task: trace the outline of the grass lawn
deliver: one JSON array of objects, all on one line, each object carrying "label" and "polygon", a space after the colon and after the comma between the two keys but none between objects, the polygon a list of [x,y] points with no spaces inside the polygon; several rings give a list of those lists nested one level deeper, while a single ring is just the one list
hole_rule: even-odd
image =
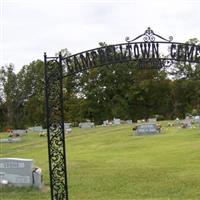
[{"label": "grass lawn", "polygon": [[[68,174],[69,196],[69,200],[131,200],[135,199],[140,200],[173,200],[200,199],[200,130],[196,128],[188,129],[180,129],[163,125],[163,134],[147,136],[137,136],[132,133],[132,125],[119,125],[121,126],[103,127],[98,127],[91,129],[84,129],[74,128],[71,135],[66,136]],[[0,200],[50,200],[47,147],[47,143],[46,138],[40,137],[34,132],[22,138],[22,142],[13,144],[0,144],[0,157],[10,157],[29,158],[34,159],[34,163],[42,169],[45,186],[41,191],[33,188],[0,188]],[[6,134],[0,133],[2,139]]]}]

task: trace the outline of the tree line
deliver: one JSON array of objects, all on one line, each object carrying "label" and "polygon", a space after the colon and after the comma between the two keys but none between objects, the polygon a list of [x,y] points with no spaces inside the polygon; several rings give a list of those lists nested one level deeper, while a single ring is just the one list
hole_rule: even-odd
[{"label": "tree line", "polygon": [[[83,121],[90,120],[100,125],[104,120],[110,120],[115,118],[136,120],[155,116],[161,119],[173,119],[177,117],[184,118],[186,114],[191,114],[196,115],[200,114],[200,64],[194,64],[179,62],[173,63],[172,68],[150,69],[139,69],[137,62],[129,62],[125,63],[120,63],[87,70],[65,78],[63,83],[64,103],[64,117],[66,122],[70,122],[76,124]],[[37,125],[43,125],[45,128],[45,111],[44,88],[44,63],[40,60],[36,60],[27,65],[23,66],[19,72],[15,73],[13,64],[0,67],[0,130],[7,128],[25,128]],[[190,39],[187,43],[196,44],[200,42],[196,39]],[[66,49],[60,51],[66,55],[71,55]],[[105,43],[98,43],[102,46],[105,46]]]}]

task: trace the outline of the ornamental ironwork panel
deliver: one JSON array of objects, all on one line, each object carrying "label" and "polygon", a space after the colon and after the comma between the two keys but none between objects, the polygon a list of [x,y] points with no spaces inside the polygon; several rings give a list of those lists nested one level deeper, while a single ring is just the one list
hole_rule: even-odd
[{"label": "ornamental ironwork panel", "polygon": [[44,58],[45,62],[45,75],[46,109],[47,128],[48,142],[49,167],[50,174],[51,194],[51,200],[63,200],[68,199],[67,176],[66,162],[65,147],[64,129],[63,110],[63,98],[62,81],[63,79],[61,55],[58,57],[48,59],[45,54]]},{"label": "ornamental ironwork panel", "polygon": [[138,40],[139,38],[143,38],[143,41],[146,42],[153,42],[157,39],[155,38],[161,39],[161,41],[170,42],[174,39],[173,38],[172,36],[169,36],[169,39],[167,39],[157,34],[149,27],[146,29],[148,30],[144,30],[146,31],[142,34],[131,40],[130,39],[129,37],[126,37],[125,40],[130,43],[131,42]]}]

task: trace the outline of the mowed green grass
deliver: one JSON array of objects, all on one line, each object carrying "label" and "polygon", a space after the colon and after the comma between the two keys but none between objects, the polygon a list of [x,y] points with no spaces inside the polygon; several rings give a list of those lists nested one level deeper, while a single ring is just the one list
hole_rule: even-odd
[{"label": "mowed green grass", "polygon": [[[93,129],[82,129],[74,128],[71,135],[66,136],[67,162],[68,172],[69,200],[129,200],[134,199],[141,200],[145,199],[168,200],[200,199],[200,130],[196,128],[188,129],[179,129],[175,127],[168,127],[164,125],[163,134],[147,136],[137,136],[132,133],[132,125],[122,125],[110,127],[97,127]],[[0,195],[0,200],[43,200],[50,199],[48,167],[47,144],[46,138],[40,137],[35,132],[23,137],[22,143],[10,144],[0,144],[0,157],[9,157],[32,158],[37,166],[42,167],[45,186],[41,191],[33,188],[1,188]],[[1,138],[6,134],[0,134]]]}]

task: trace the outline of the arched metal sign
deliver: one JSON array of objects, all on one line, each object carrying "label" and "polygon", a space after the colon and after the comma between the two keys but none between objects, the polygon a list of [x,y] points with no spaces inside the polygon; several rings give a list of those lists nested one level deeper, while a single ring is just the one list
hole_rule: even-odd
[{"label": "arched metal sign", "polygon": [[200,63],[200,46],[192,44],[173,42],[173,38],[171,36],[167,39],[154,33],[149,27],[144,33],[131,40],[126,36],[126,43],[105,46],[103,47],[93,49],[66,57],[63,57],[60,53],[58,57],[47,57],[46,53],[44,56],[45,70],[45,82],[46,104],[46,116],[47,122],[48,144],[49,166],[50,177],[51,193],[51,200],[64,200],[68,199],[67,174],[65,150],[64,123],[63,112],[63,90],[62,82],[64,77],[72,75],[85,70],[111,64],[134,61],[138,63],[138,67],[142,68],[159,69],[165,67],[170,67],[173,63],[178,61],[192,63]]}]

